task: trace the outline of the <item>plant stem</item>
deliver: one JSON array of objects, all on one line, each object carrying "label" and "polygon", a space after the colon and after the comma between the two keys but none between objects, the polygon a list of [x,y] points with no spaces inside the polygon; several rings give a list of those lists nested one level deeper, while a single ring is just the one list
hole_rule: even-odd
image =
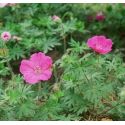
[{"label": "plant stem", "polygon": [[38,91],[40,94],[41,88],[41,83],[39,83],[38,86]]},{"label": "plant stem", "polygon": [[66,52],[66,48],[67,48],[66,44],[66,40],[64,35],[63,39],[64,41],[64,54]]},{"label": "plant stem", "polygon": [[97,54],[96,53],[97,57],[97,63],[99,66],[100,59],[99,61],[99,56],[101,55]]},{"label": "plant stem", "polygon": [[90,82],[86,74],[85,73],[84,71],[84,75],[86,79],[88,82],[89,84]]},{"label": "plant stem", "polygon": [[38,83],[37,85],[38,89],[37,96],[38,96],[38,100],[40,100],[40,96],[41,88],[41,83]]},{"label": "plant stem", "polygon": [[[10,70],[10,71],[12,78],[14,77],[14,73],[10,64],[8,56],[7,58],[6,56],[7,60],[7,65]],[[3,42],[3,46],[7,49],[9,48],[5,45],[7,44]]]},{"label": "plant stem", "polygon": [[54,74],[56,84],[58,81],[58,77],[56,69],[56,68],[55,64],[54,66],[53,70],[54,68]]},{"label": "plant stem", "polygon": [[61,22],[61,25],[63,33],[64,37],[63,35],[64,48],[64,54],[66,51],[67,45],[66,44],[66,40],[64,28],[63,24]]},{"label": "plant stem", "polygon": [[10,70],[10,72],[13,79],[14,73],[10,64],[8,60],[7,61],[7,65]]}]

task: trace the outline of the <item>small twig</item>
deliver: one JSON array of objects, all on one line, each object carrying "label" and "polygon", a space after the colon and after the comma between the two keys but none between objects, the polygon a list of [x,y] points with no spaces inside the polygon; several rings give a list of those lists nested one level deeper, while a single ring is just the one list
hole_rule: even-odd
[{"label": "small twig", "polygon": [[109,109],[104,110],[100,113],[96,115],[99,115],[104,114],[108,112],[113,109],[115,109],[115,108],[125,102],[121,102],[119,103],[115,106],[114,106]]}]

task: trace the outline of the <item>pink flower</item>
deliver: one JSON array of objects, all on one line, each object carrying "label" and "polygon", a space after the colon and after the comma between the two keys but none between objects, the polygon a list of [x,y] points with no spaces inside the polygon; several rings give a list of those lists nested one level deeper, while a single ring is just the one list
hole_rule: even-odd
[{"label": "pink flower", "polygon": [[59,17],[55,15],[53,17],[52,15],[52,20],[56,22],[61,20],[60,17]]},{"label": "pink flower", "polygon": [[36,53],[30,56],[32,57],[28,60],[22,60],[20,67],[20,71],[23,75],[26,82],[30,84],[34,84],[37,83],[42,80],[43,81],[49,80],[51,78],[52,72],[51,67],[52,69],[52,61],[51,57],[45,55],[44,53],[41,52],[37,53]]},{"label": "pink flower", "polygon": [[2,8],[6,6],[7,6],[8,3],[0,3],[0,8]]},{"label": "pink flower", "polygon": [[113,44],[111,39],[106,39],[106,37],[104,36],[95,36],[93,37],[89,39],[88,39],[87,43],[88,47],[92,48],[94,51],[100,54],[105,54],[109,53],[112,49],[112,44]]},{"label": "pink flower", "polygon": [[11,35],[10,32],[3,32],[1,35],[2,40],[7,41],[9,41],[11,39]]},{"label": "pink flower", "polygon": [[103,21],[105,18],[104,14],[101,12],[100,12],[96,14],[96,20],[101,21]]}]

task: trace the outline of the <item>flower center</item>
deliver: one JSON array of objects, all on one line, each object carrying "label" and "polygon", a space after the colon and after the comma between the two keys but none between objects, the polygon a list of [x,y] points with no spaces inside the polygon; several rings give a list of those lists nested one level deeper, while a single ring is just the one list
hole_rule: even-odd
[{"label": "flower center", "polygon": [[38,66],[36,66],[34,70],[37,75],[38,73],[38,75],[42,73],[42,69]]},{"label": "flower center", "polygon": [[8,35],[6,34],[5,33],[4,38],[8,38]]}]

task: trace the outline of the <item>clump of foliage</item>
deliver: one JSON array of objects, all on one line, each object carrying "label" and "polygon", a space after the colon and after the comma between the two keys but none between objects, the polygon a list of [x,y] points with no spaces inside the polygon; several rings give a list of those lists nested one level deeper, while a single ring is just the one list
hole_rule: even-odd
[{"label": "clump of foliage", "polygon": [[[62,91],[64,92],[64,95],[62,99],[66,107],[66,111],[71,112],[80,116],[85,120],[87,116],[92,117],[88,120],[94,120],[103,117],[107,117],[107,116],[113,119],[112,115],[114,114],[118,117],[123,117],[117,113],[118,108],[121,108],[125,106],[124,104],[124,100],[119,94],[121,90],[124,86],[124,82],[125,78],[124,79],[125,71],[125,67],[120,55],[115,53],[116,54],[100,55],[89,51],[89,50],[84,43],[82,45],[78,42],[72,41],[71,44],[72,48],[66,51],[68,52],[63,56],[61,60],[59,60],[60,67],[64,70],[62,75],[60,79],[60,83],[62,87]],[[120,104],[121,107],[119,107],[119,102]],[[120,109],[118,110],[122,110],[124,109]]]}]

